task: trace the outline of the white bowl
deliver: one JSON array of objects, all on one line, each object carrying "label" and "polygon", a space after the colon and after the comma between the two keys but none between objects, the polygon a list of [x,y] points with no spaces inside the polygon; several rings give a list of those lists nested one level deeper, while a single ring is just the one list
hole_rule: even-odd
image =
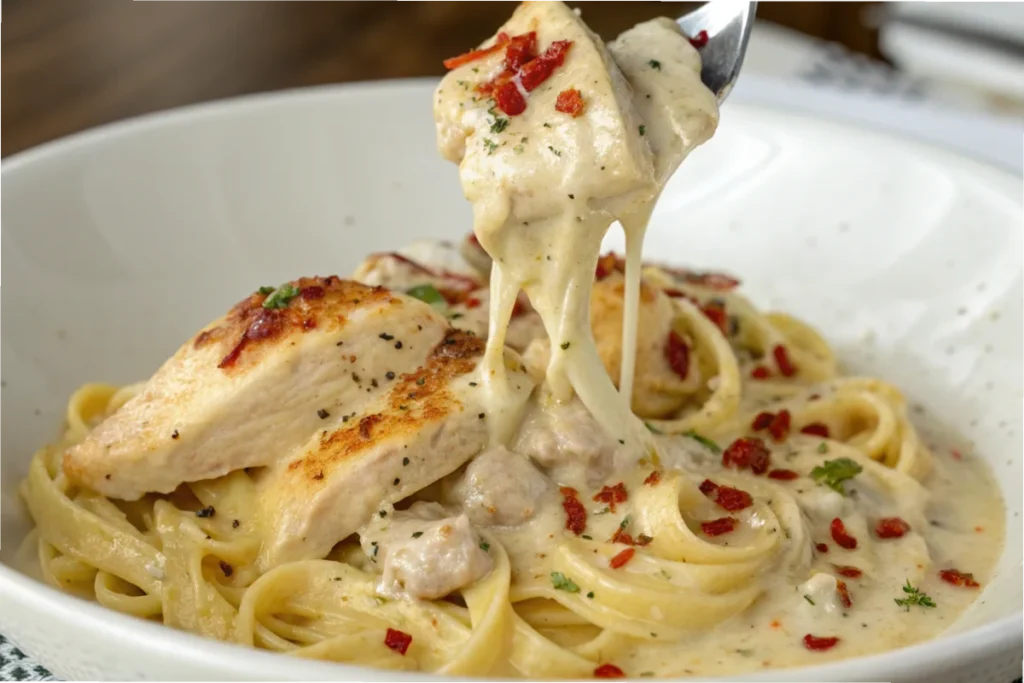
[{"label": "white bowl", "polygon": [[[147,377],[183,340],[258,285],[308,274],[346,274],[370,251],[394,248],[424,236],[459,238],[470,228],[470,210],[462,198],[455,170],[435,153],[429,84],[423,81],[360,85],[245,98],[136,119],[52,143],[5,161],[2,170],[3,357],[2,420],[3,547],[0,551],[0,630],[61,677],[96,679],[393,679],[405,676],[279,656],[207,640],[105,610],[38,583],[9,566],[30,524],[14,492],[35,448],[55,435],[69,392],[85,381],[129,382]],[[658,257],[742,273],[747,291],[759,305],[788,309],[822,329],[849,368],[891,379],[932,414],[970,437],[998,477],[1007,506],[1007,545],[996,575],[974,606],[943,637],[900,651],[811,668],[763,672],[756,680],[1010,681],[1021,672],[1021,550],[1022,204],[1020,179],[953,154],[846,125],[731,103],[715,139],[692,156],[664,194],[646,248]]]}]

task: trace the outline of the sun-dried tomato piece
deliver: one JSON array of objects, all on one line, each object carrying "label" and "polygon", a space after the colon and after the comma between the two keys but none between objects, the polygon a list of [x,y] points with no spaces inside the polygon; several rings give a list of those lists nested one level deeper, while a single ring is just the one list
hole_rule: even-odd
[{"label": "sun-dried tomato piece", "polygon": [[848,608],[852,607],[852,599],[846,583],[841,580],[837,580],[836,590],[840,600],[844,607]]},{"label": "sun-dried tomato piece", "polygon": [[784,409],[776,414],[772,422],[767,428],[769,433],[776,442],[783,441],[789,434],[791,423],[791,415],[788,410]]},{"label": "sun-dried tomato piece", "polygon": [[713,520],[704,522],[700,524],[703,533],[709,536],[716,536],[731,532],[736,528],[737,522],[733,517],[724,517]]},{"label": "sun-dried tomato piece", "polygon": [[706,30],[701,30],[694,36],[688,39],[689,41],[694,48],[700,49],[707,45],[710,36]]},{"label": "sun-dried tomato piece", "polygon": [[660,483],[661,477],[660,471],[655,470],[650,473],[642,484],[650,486],[655,486]]},{"label": "sun-dried tomato piece", "polygon": [[728,318],[723,304],[715,302],[711,302],[701,307],[702,313],[717,326],[724,336],[728,334]]},{"label": "sun-dried tomato piece", "polygon": [[815,549],[820,553],[827,553],[829,550],[828,544],[819,542],[815,544]]},{"label": "sun-dried tomato piece", "polygon": [[599,258],[595,271],[595,278],[599,281],[604,279],[617,271],[622,272],[624,269],[624,261],[611,251]]},{"label": "sun-dried tomato piece", "polygon": [[597,678],[621,678],[625,677],[625,673],[618,667],[612,664],[604,664],[594,669],[594,676]]},{"label": "sun-dried tomato piece", "polygon": [[623,550],[612,558],[609,563],[610,568],[615,569],[620,568],[626,564],[632,559],[636,552],[634,548],[630,547]]},{"label": "sun-dried tomato piece", "polygon": [[761,439],[757,438],[740,438],[735,441],[723,452],[722,461],[723,466],[739,469],[751,469],[754,474],[761,475],[768,471],[770,460],[770,452]]},{"label": "sun-dried tomato piece", "polygon": [[601,491],[593,496],[594,502],[602,502],[608,505],[611,512],[615,512],[617,503],[623,502],[627,500],[627,492],[624,483],[620,482],[611,487],[605,485]]},{"label": "sun-dried tomato piece", "polygon": [[567,516],[565,528],[578,536],[585,530],[587,518],[587,513],[585,508],[578,498],[578,492],[574,489],[570,487],[562,487],[560,491],[563,497],[563,507]]},{"label": "sun-dried tomato piece", "polygon": [[510,116],[514,116],[522,113],[526,108],[527,104],[525,99],[514,82],[508,81],[494,88],[493,95],[498,109]]},{"label": "sun-dried tomato piece", "polygon": [[793,364],[789,358],[787,349],[781,345],[776,345],[773,349],[773,356],[780,373],[785,377],[792,377],[797,373],[797,369]]},{"label": "sun-dried tomato piece", "polygon": [[481,59],[489,55],[497,52],[504,48],[509,40],[507,34],[499,32],[496,42],[492,45],[486,48],[473,50],[451,58],[446,59],[443,63],[446,68],[450,70],[471,62]]},{"label": "sun-dried tomato piece", "polygon": [[412,641],[412,636],[404,632],[390,628],[387,628],[384,644],[390,649],[402,655],[405,655]]},{"label": "sun-dried tomato piece", "polygon": [[876,523],[875,532],[878,537],[883,539],[898,538],[902,537],[912,527],[905,521],[898,517],[893,517],[879,519]]},{"label": "sun-dried tomato piece", "polygon": [[806,634],[803,639],[804,645],[806,649],[814,651],[822,651],[832,649],[841,639],[837,637],[817,637],[810,634]]},{"label": "sun-dried tomato piece", "polygon": [[832,565],[837,573],[848,578],[860,578],[863,574],[862,570],[856,567],[841,565]]},{"label": "sun-dried tomato piece", "polygon": [[768,428],[772,423],[775,417],[774,413],[763,411],[756,416],[752,422],[751,427],[752,431],[760,431]]},{"label": "sun-dried tomato piece", "polygon": [[946,569],[939,571],[939,576],[942,580],[955,586],[972,588],[976,588],[980,586],[971,573],[964,573],[954,569]]},{"label": "sun-dried tomato piece", "polygon": [[818,436],[824,438],[829,438],[830,433],[827,425],[819,422],[813,422],[801,428],[800,431],[803,434]]},{"label": "sun-dried tomato piece", "polygon": [[536,33],[532,31],[528,33],[513,37],[507,45],[504,64],[506,70],[514,72],[528,62],[535,58],[537,48]]},{"label": "sun-dried tomato piece", "polygon": [[574,88],[570,88],[559,93],[556,100],[555,109],[560,112],[570,114],[574,119],[584,114],[585,102],[580,91]]},{"label": "sun-dried tomato piece", "polygon": [[701,492],[725,510],[732,512],[738,511],[747,508],[753,504],[752,496],[748,493],[742,490],[727,486],[719,486],[710,480],[705,479],[699,487]]},{"label": "sun-dried tomato piece", "polygon": [[770,370],[764,366],[755,366],[751,371],[750,376],[754,379],[759,380],[763,380],[769,378],[771,374]]},{"label": "sun-dried tomato piece", "polygon": [[767,475],[771,479],[787,481],[799,478],[799,473],[788,469],[774,469],[769,471]]},{"label": "sun-dried tomato piece", "polygon": [[680,335],[673,330],[669,332],[668,338],[664,350],[664,356],[670,367],[678,377],[685,380],[688,376],[689,364],[689,348]]},{"label": "sun-dried tomato piece", "polygon": [[568,52],[574,42],[567,40],[554,41],[540,56],[521,66],[519,70],[520,83],[527,92],[531,92],[549,78],[556,68],[562,65]]},{"label": "sun-dried tomato piece", "polygon": [[831,535],[834,541],[841,547],[848,550],[855,549],[858,544],[857,539],[849,534],[846,529],[845,525],[841,519],[837,517],[832,520],[830,527]]}]

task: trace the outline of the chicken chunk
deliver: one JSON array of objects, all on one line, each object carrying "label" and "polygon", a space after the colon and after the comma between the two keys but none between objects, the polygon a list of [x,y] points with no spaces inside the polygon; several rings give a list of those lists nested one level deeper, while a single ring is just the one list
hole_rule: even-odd
[{"label": "chicken chunk", "polygon": [[554,490],[552,482],[545,476],[526,458],[501,446],[486,450],[474,459],[449,490],[447,499],[457,504],[466,512],[473,523],[482,526],[501,525],[505,526],[520,524],[532,518],[543,495]]},{"label": "chicken chunk", "polygon": [[[387,515],[386,506],[407,497],[456,470],[488,445],[489,434],[484,392],[479,385],[475,371],[484,351],[484,341],[466,332],[450,329],[419,368],[388,380],[389,390],[359,412],[345,416],[339,428],[319,430],[300,450],[256,475],[261,518],[266,534],[259,561],[264,568],[294,560],[324,557],[336,543],[355,532],[372,513]],[[526,402],[533,385],[523,371],[509,370],[513,399]]]},{"label": "chicken chunk", "polygon": [[361,536],[360,542],[368,557],[383,569],[378,591],[382,595],[395,598],[439,599],[473,583],[491,570],[493,561],[466,515],[450,516],[439,504],[416,502],[406,511],[395,512],[390,518],[375,515]]},{"label": "chicken chunk", "polygon": [[332,276],[299,279],[275,290],[253,293],[185,344],[149,380],[142,391],[92,431],[85,441],[65,453],[64,469],[70,480],[110,497],[133,500],[149,492],[170,492],[183,482],[213,478],[241,468],[269,465],[306,443],[315,432],[338,429],[350,413],[360,414],[394,384],[388,378],[417,370],[450,330],[446,319],[421,301]]}]

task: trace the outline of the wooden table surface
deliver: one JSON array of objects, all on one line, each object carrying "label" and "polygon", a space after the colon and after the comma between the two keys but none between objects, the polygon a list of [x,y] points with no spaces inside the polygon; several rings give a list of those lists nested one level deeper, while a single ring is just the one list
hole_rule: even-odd
[{"label": "wooden table surface", "polygon": [[[7,0],[2,8],[2,134],[0,154],[6,156],[54,138],[122,118],[196,102],[256,92],[349,81],[442,74],[441,59],[459,53],[485,39],[515,8],[511,2],[134,2],[127,0]],[[874,37],[859,21],[865,3],[761,3],[758,15],[823,38],[839,41],[856,50],[876,55]],[[670,2],[577,2],[591,27],[607,39],[637,22],[658,15],[679,16],[698,3]]]}]

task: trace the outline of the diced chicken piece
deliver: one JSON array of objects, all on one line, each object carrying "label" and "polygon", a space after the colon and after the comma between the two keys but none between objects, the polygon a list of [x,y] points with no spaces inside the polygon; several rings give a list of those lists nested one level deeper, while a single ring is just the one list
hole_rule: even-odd
[{"label": "diced chicken piece", "polygon": [[383,571],[378,591],[381,595],[396,598],[439,599],[473,583],[491,570],[494,561],[483,547],[484,543],[465,514],[452,517],[437,503],[413,503],[408,511],[397,511],[387,518],[374,515],[360,539],[363,550]]},{"label": "diced chicken piece", "polygon": [[521,524],[534,516],[541,498],[544,494],[553,490],[552,482],[545,476],[526,458],[501,446],[487,450],[470,462],[449,492],[448,499],[458,504],[469,516],[473,523],[482,526]]},{"label": "diced chicken piece", "polygon": [[[642,284],[638,319],[636,363],[632,407],[635,414],[645,418],[657,418],[668,417],[679,410],[688,396],[700,388],[700,374],[696,357],[690,352],[685,376],[680,376],[670,363],[666,353],[675,313],[671,300],[658,289]],[[622,350],[624,293],[624,277],[616,272],[595,283],[591,299],[591,324],[598,350],[606,370],[618,387]]]},{"label": "diced chicken piece", "polygon": [[65,453],[64,469],[70,480],[110,497],[133,501],[148,492],[170,492],[183,482],[214,478],[242,468],[268,465],[285,456],[323,429],[336,430],[347,414],[360,414],[392,384],[384,374],[415,372],[450,329],[445,318],[420,301],[331,276],[300,279],[272,294],[255,292],[180,348],[149,380],[142,391],[92,431],[85,441]]},{"label": "diced chicken piece", "polygon": [[605,479],[611,471],[623,469],[636,460],[626,447],[611,436],[599,424],[578,398],[562,403],[542,398],[531,402],[518,433],[512,443],[512,450],[530,457],[546,469],[555,481],[562,483],[584,480],[595,486]]},{"label": "diced chicken piece", "polygon": [[[456,470],[488,445],[489,433],[484,403],[486,395],[477,381],[476,369],[484,351],[484,341],[468,333],[451,329],[429,354],[422,367],[388,380],[388,392],[334,429],[324,429],[313,436],[302,448],[256,476],[260,513],[267,536],[258,561],[264,568],[290,561],[325,556],[335,544],[356,531],[370,515],[385,510],[387,505],[405,498]],[[508,371],[515,400],[526,402],[533,384],[522,371]]]}]

